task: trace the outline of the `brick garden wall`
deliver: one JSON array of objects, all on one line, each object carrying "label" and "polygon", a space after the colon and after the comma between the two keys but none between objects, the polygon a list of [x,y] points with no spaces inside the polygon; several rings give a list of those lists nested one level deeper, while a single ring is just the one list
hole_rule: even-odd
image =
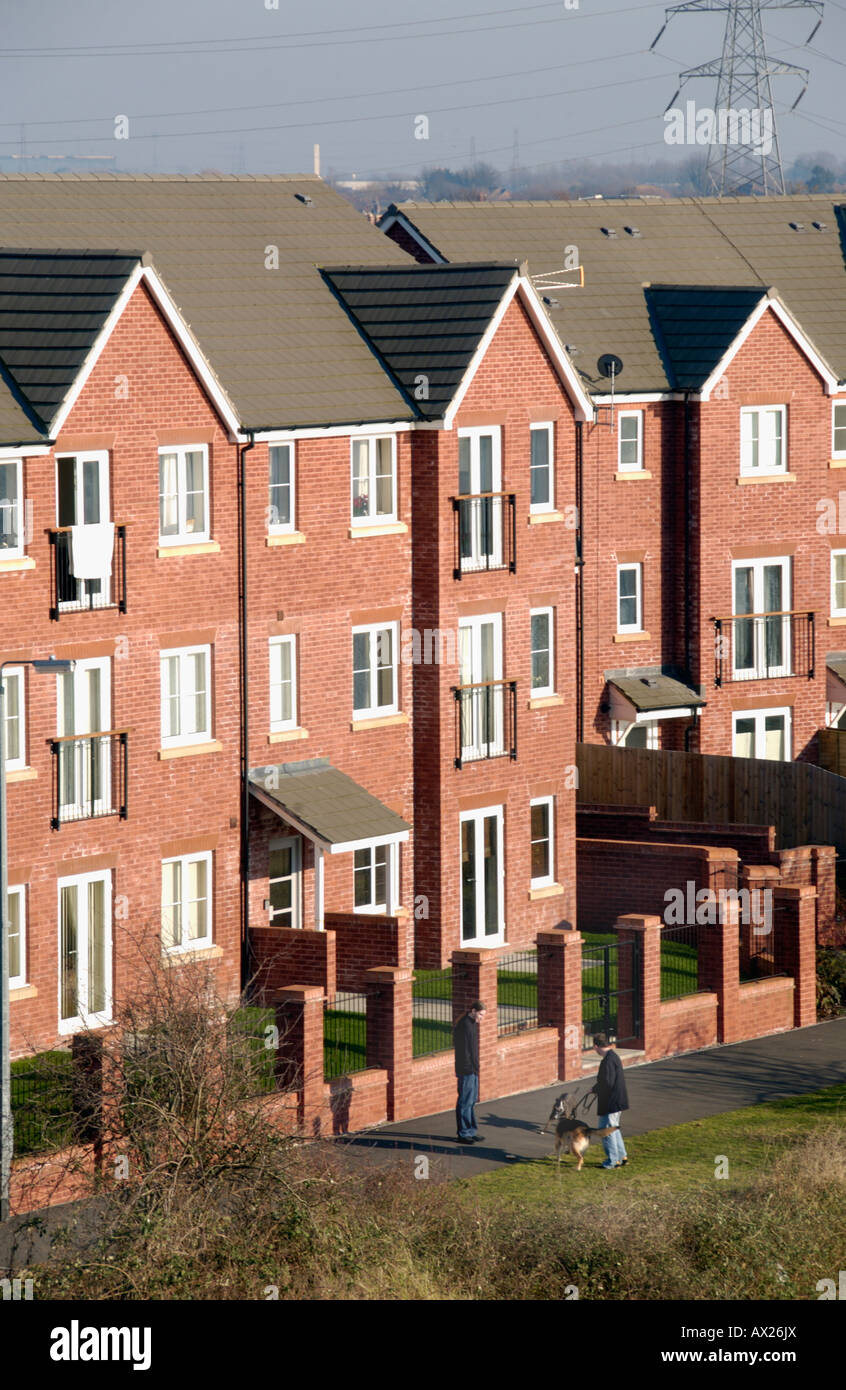
[{"label": "brick garden wall", "polygon": [[698,889],[736,888],[738,883],[738,857],[734,851],[685,845],[633,842],[618,840],[580,839],[576,842],[579,886],[579,929],[587,931],[609,931],[616,917],[630,911],[663,915],[667,906],[664,895],[667,887],[686,892],[686,884],[691,881]]}]

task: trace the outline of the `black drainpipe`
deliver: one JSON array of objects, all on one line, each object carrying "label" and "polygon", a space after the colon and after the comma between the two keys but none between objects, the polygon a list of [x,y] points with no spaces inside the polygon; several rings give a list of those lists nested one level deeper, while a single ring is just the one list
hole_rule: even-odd
[{"label": "black drainpipe", "polygon": [[239,464],[238,483],[240,508],[239,565],[240,611],[240,640],[241,810],[240,859],[242,924],[241,929],[241,983],[243,988],[249,976],[250,967],[249,954],[249,731],[248,723],[249,709],[247,583],[247,519],[246,496],[246,453],[255,447],[254,432],[248,431],[249,443],[239,450]]},{"label": "black drainpipe", "polygon": [[583,458],[584,428],[583,422],[576,420],[576,447],[575,456],[577,515],[577,523],[575,539],[577,656],[576,688],[577,708],[577,725],[576,734],[577,742],[584,741],[584,635],[583,544]]}]

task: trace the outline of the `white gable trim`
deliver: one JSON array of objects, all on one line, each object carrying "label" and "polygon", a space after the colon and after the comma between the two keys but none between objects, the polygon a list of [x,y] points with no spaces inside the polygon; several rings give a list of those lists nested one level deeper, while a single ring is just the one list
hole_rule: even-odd
[{"label": "white gable trim", "polygon": [[514,279],[504,293],[499,305],[479,343],[462,380],[443,418],[444,428],[451,428],[461,404],[489,348],[511,302],[518,293],[551,359],[566,392],[574,405],[576,420],[593,421],[594,411],[590,398],[582,386],[554,331],[537,294],[529,280],[515,269]]},{"label": "white gable trim", "polygon": [[139,263],[131,273],[75,379],[72,387],[50,429],[51,439],[58,437],[134,291],[143,280],[185,354],[208,396],[233,437],[239,434],[239,422],[231,405],[212,373],[196,342],[189,332],[178,310],[152,266]]},{"label": "white gable trim", "polygon": [[438,264],[447,264],[446,259],[416,228],[401,212],[385,218],[379,225],[379,230],[386,234],[395,224],[399,224],[402,228],[420,247],[426,254],[431,256],[434,262]]},{"label": "white gable trim", "polygon": [[693,399],[709,401],[714,388],[765,313],[771,311],[787,331],[825,383],[827,395],[834,395],[838,389],[838,380],[776,295],[766,295],[751,314],[723,357]]}]

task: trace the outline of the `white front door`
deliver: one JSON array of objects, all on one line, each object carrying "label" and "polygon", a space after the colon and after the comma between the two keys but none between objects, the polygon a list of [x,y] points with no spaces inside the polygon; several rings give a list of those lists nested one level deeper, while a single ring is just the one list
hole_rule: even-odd
[{"label": "white front door", "polygon": [[56,460],[57,476],[57,518],[60,567],[58,602],[61,607],[100,607],[109,605],[109,580],[76,579],[71,572],[70,532],[62,528],[106,522],[110,519],[108,452],[97,451],[83,454],[58,456]]},{"label": "white front door", "polygon": [[502,627],[502,614],[495,614],[465,619],[459,625],[459,683],[462,688],[461,703],[461,755],[463,761],[498,756],[504,752],[504,705]]},{"label": "white front door", "polygon": [[789,676],[791,668],[791,620],[786,612],[790,607],[790,560],[787,556],[763,559],[735,562],[733,566],[733,611],[735,615],[754,614],[759,616],[734,621],[733,654],[734,679]]},{"label": "white front door", "polygon": [[301,910],[301,840],[296,836],[271,841],[269,856],[269,883],[270,921],[278,927],[298,928],[302,925]]},{"label": "white front door", "polygon": [[466,813],[460,816],[461,876],[461,946],[493,946],[502,944],[505,938],[504,905],[503,807],[497,806]]},{"label": "white front door", "polygon": [[74,671],[61,673],[58,677],[59,812],[61,820],[74,820],[107,813],[111,810],[111,737],[83,737],[111,730],[110,658],[77,659]]}]

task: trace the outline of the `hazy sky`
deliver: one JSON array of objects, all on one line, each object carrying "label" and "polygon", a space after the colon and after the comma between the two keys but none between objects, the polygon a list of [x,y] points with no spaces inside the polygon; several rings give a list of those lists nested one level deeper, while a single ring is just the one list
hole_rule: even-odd
[{"label": "hazy sky", "polygon": [[[0,154],[116,154],[119,168],[171,172],[205,169],[252,173],[311,170],[313,143],[320,142],[323,172],[415,176],[422,164],[464,164],[474,155],[506,170],[511,166],[515,128],[519,133],[519,165],[525,169],[591,156],[623,161],[673,153],[664,143],[662,113],[676,90],[678,71],[720,56],[725,15],[704,13],[676,16],[653,53],[648,50],[663,21],[665,5],[614,0],[565,0],[515,7],[506,0],[354,0],[317,0],[310,5],[266,0],[0,0]],[[796,114],[788,111],[802,85],[794,76],[773,80],[784,163],[810,149],[846,155],[846,114],[841,97],[846,59],[846,3],[826,0],[824,22],[809,48],[802,46],[816,20],[812,11],[772,10],[765,18],[770,57],[810,68],[810,85]],[[688,84],[681,98],[713,106],[716,86],[706,78]],[[428,117],[428,140],[415,139],[415,116]],[[117,116],[128,116],[128,139],[114,139]]]}]

